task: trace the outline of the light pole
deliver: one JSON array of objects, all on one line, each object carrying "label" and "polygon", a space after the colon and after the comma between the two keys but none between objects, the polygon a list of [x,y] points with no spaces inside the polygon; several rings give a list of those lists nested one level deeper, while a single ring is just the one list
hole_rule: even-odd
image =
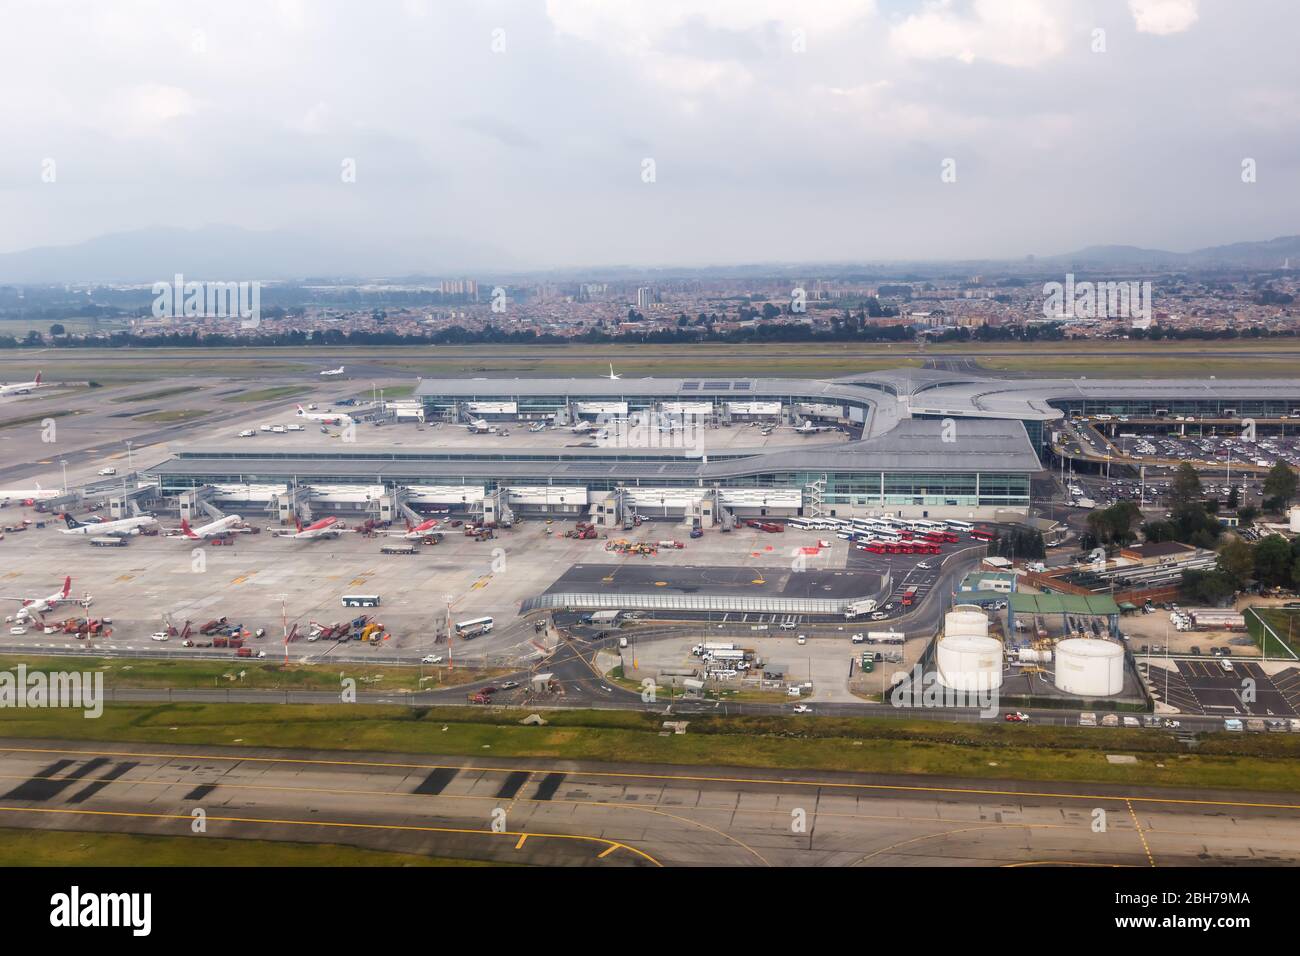
[{"label": "light pole", "polygon": [[133,460],[132,449],[133,443],[130,439],[125,441],[128,453],[128,471],[133,471]]},{"label": "light pole", "polygon": [[66,458],[60,458],[60,464],[62,467],[63,480],[62,491],[65,496],[68,492],[68,488],[66,470],[67,463]]}]

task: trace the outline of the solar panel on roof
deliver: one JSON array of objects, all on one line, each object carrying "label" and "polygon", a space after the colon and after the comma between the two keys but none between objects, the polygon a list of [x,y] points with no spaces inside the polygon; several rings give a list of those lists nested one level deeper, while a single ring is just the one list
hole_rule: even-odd
[{"label": "solar panel on roof", "polygon": [[682,390],[697,390],[700,386],[700,382],[683,382],[680,386]]},{"label": "solar panel on roof", "polygon": [[730,388],[732,383],[729,381],[707,381],[703,383],[703,387],[707,389],[718,390],[726,390]]}]

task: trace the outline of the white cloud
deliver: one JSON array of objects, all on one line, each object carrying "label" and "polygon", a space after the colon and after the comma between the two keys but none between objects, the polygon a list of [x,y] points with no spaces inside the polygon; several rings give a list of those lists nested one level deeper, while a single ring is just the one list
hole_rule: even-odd
[{"label": "white cloud", "polygon": [[1165,35],[1187,31],[1199,19],[1198,0],[1129,0],[1129,8],[1134,18],[1137,32]]},{"label": "white cloud", "polygon": [[922,12],[908,17],[890,31],[890,43],[900,56],[924,60],[955,59],[965,63],[987,61],[1010,67],[1033,67],[1059,57],[1065,49],[1064,5],[1049,0],[975,0],[968,14],[959,11],[950,0],[936,0],[927,4]]}]

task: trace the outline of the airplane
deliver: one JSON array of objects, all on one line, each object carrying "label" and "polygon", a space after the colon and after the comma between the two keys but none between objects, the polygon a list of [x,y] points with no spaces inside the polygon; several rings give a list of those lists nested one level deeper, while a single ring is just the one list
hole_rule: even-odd
[{"label": "airplane", "polygon": [[608,378],[609,380],[613,381],[620,380],[622,376],[615,374],[612,365],[612,361],[609,365],[610,372]]},{"label": "airplane", "polygon": [[839,430],[837,426],[820,426],[812,424],[810,420],[804,420],[798,426],[794,426],[792,430],[797,434],[806,435],[810,435],[828,431],[835,431]]},{"label": "airplane", "polygon": [[347,414],[334,412],[322,413],[309,412],[299,403],[296,412],[297,417],[307,420],[320,422],[327,425],[341,425],[347,423],[352,423],[353,419]]},{"label": "airplane", "polygon": [[573,433],[578,434],[583,434],[593,430],[594,426],[592,422],[584,420],[582,420],[571,426],[569,430]]},{"label": "airplane", "polygon": [[48,387],[42,381],[42,372],[38,371],[34,380],[27,382],[13,383],[0,385],[0,397],[15,395],[27,394],[37,389],[44,387]]},{"label": "airplane", "polygon": [[408,519],[405,531],[391,531],[386,533],[400,536],[409,540],[419,540],[427,536],[437,534],[443,534],[438,530],[439,522],[436,518],[429,518],[414,526]]},{"label": "airplane", "polygon": [[69,602],[69,595],[71,583],[71,577],[67,576],[60,591],[43,598],[32,599],[5,595],[5,599],[19,600],[21,605],[15,616],[17,620],[29,619],[34,615],[42,615],[57,605]]},{"label": "airplane", "polygon": [[536,422],[529,426],[528,431],[532,433],[538,433],[546,430],[547,426],[545,422]]},{"label": "airplane", "polygon": [[157,520],[153,515],[143,514],[121,519],[89,523],[78,522],[70,515],[64,514],[67,529],[61,529],[61,533],[76,535],[117,536],[137,534],[143,529],[157,524]]},{"label": "airplane", "polygon": [[241,522],[241,518],[237,515],[229,515],[196,528],[191,528],[186,518],[182,518],[180,530],[181,536],[193,540],[204,540],[221,536],[228,533],[233,527]]},{"label": "airplane", "polygon": [[315,522],[305,528],[295,514],[295,521],[296,533],[284,536],[294,539],[307,540],[321,538],[336,538],[343,532],[349,530],[344,527],[334,527],[340,523],[338,517],[328,517]]},{"label": "airplane", "polygon": [[323,370],[319,372],[319,375],[323,377],[343,375],[345,367],[341,366],[336,369],[328,370]]},{"label": "airplane", "polygon": [[468,423],[451,423],[456,427],[464,428],[473,433],[479,434],[484,433],[488,433],[494,430],[492,426],[484,419],[473,419]]}]

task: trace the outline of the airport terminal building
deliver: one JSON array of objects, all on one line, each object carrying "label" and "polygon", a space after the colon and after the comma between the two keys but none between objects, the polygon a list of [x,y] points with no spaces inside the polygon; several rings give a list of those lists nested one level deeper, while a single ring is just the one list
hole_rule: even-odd
[{"label": "airport terminal building", "polygon": [[415,393],[425,420],[417,440],[390,440],[391,428],[362,433],[365,441],[321,440],[312,435],[268,450],[263,443],[192,444],[147,473],[165,496],[180,497],[183,511],[202,497],[291,517],[293,507],[363,512],[388,519],[436,509],[500,520],[512,514],[566,516],[613,527],[633,516],[713,526],[737,518],[879,515],[1009,520],[1028,513],[1031,478],[1041,471],[1054,424],[1069,414],[1257,416],[1283,419],[1300,410],[1300,384],[1287,380],[1227,381],[1001,380],[906,368],[828,381],[750,378],[614,379],[442,379],[421,381]]}]

